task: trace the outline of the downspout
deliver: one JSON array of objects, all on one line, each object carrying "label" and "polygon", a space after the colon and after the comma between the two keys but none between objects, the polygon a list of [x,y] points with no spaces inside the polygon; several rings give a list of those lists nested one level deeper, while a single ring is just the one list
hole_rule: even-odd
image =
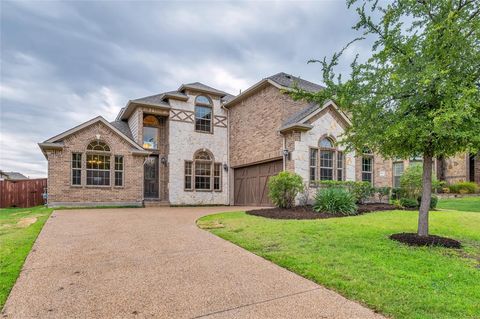
[{"label": "downspout", "polygon": [[286,148],[286,138],[284,134],[282,134],[283,138],[283,144],[282,155],[283,167],[283,171],[286,171],[286,157],[284,153],[284,151]]}]

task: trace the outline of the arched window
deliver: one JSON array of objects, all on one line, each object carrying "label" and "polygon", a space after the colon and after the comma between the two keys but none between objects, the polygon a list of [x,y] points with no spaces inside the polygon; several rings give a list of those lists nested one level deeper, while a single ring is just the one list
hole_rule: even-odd
[{"label": "arched window", "polygon": [[87,150],[91,151],[110,152],[110,148],[109,147],[106,143],[99,141],[93,141],[87,146]]},{"label": "arched window", "polygon": [[153,115],[145,115],[143,121],[143,147],[146,149],[158,149],[159,134],[160,130],[160,125],[159,121],[157,117]]},{"label": "arched window", "polygon": [[110,186],[110,163],[111,159],[110,148],[106,143],[99,141],[93,141],[87,146],[86,159],[86,185],[105,186]]},{"label": "arched window", "polygon": [[196,97],[195,102],[195,130],[199,132],[203,132],[212,133],[212,104],[211,99],[205,96],[201,95]]},{"label": "arched window", "polygon": [[333,138],[326,136],[320,139],[318,143],[318,148],[314,147],[310,149],[310,156],[309,160],[310,170],[310,183],[314,184],[316,180],[338,180],[340,181],[345,179],[344,173],[345,161],[344,155],[342,151],[339,151]]},{"label": "arched window", "polygon": [[192,161],[185,161],[185,190],[208,190],[221,191],[221,163],[215,163],[213,156],[211,153],[205,150],[200,150],[195,153]]}]

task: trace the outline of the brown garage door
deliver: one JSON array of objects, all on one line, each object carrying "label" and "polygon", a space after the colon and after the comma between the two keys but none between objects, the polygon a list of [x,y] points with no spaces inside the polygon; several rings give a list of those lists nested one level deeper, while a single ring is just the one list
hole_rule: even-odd
[{"label": "brown garage door", "polygon": [[283,164],[282,160],[259,164],[234,169],[234,199],[235,205],[271,206],[272,204],[268,196],[268,191],[267,182],[269,177],[277,174],[282,170]]}]

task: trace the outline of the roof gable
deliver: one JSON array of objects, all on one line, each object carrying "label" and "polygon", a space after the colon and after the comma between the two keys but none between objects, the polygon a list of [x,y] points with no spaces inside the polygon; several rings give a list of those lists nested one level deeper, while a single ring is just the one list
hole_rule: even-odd
[{"label": "roof gable", "polygon": [[45,141],[42,143],[40,143],[40,147],[46,146],[54,144],[62,145],[58,142],[75,133],[81,130],[99,122],[103,123],[106,126],[115,132],[137,150],[140,151],[145,151],[142,147],[133,141],[126,133],[127,132],[122,132],[124,128],[123,129],[119,129],[120,124],[117,123],[114,125],[110,123],[105,119],[101,115],[92,119],[74,127]]},{"label": "roof gable", "polygon": [[316,92],[324,88],[323,86],[314,83],[288,74],[283,72],[281,72],[274,75],[267,77],[256,83],[238,95],[224,103],[224,106],[228,108],[228,107],[232,106],[255,93],[259,90],[263,88],[267,85],[271,85],[279,89],[286,90],[290,90],[296,87],[311,92]]},{"label": "roof gable", "polygon": [[284,132],[298,127],[305,128],[309,125],[312,126],[312,123],[316,120],[315,116],[323,111],[330,109],[338,116],[338,120],[342,122],[346,126],[351,125],[351,121],[338,107],[333,101],[330,100],[321,106],[315,103],[311,103],[306,107],[300,111],[294,114],[285,121],[282,125],[279,130],[280,132]]}]

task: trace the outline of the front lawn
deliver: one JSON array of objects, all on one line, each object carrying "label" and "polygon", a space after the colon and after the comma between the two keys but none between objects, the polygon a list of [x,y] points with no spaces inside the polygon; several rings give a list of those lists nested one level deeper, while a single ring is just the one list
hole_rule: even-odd
[{"label": "front lawn", "polygon": [[463,211],[480,212],[480,196],[475,197],[452,198],[444,199],[440,199],[437,206],[438,208],[443,209],[456,210]]},{"label": "front lawn", "polygon": [[15,283],[24,262],[31,248],[43,226],[53,209],[50,209],[39,206],[40,207],[24,208],[0,209],[0,310],[5,303],[9,293]]},{"label": "front lawn", "polygon": [[445,211],[431,212],[430,233],[460,240],[465,247],[460,250],[441,248],[409,247],[389,239],[390,234],[402,232],[416,232],[418,213],[410,211],[389,211],[373,213],[352,217],[315,220],[276,220],[248,215],[242,212],[217,214],[204,217],[197,221],[200,227],[208,228],[213,233],[277,264],[338,292],[346,297],[360,302],[390,317],[399,318],[480,318],[480,214],[476,213]]}]

